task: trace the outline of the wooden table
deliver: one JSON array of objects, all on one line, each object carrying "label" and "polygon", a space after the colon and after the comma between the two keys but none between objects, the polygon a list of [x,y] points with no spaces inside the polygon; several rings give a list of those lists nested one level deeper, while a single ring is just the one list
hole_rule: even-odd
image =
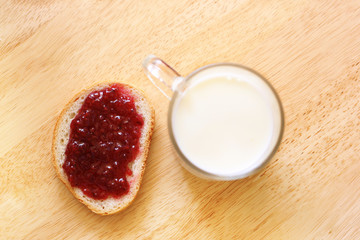
[{"label": "wooden table", "polygon": [[[360,239],[360,4],[359,0],[309,1],[304,0],[292,1],[263,0],[255,1],[194,1],[148,1],[74,0],[18,1],[0,0],[0,227],[1,239],[217,239]],[[146,78],[141,67],[142,60],[150,53],[158,55],[184,75],[205,64],[226,61],[240,63],[255,69],[265,76],[277,90],[283,102],[286,120],[285,134],[279,150],[268,166],[256,176],[233,182],[215,182],[202,180],[191,175],[179,165],[167,133],[166,119],[168,102]],[[156,125],[147,166],[141,189],[134,203],[126,211],[110,216],[99,216],[91,212],[74,198],[56,176],[51,161],[51,141],[56,118],[63,107],[80,89],[102,81],[119,81],[132,84],[144,90],[151,100],[156,110]]]}]

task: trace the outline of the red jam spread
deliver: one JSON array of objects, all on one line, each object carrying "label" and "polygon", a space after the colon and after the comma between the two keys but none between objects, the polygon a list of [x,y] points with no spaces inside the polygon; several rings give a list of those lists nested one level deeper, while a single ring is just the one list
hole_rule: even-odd
[{"label": "red jam spread", "polygon": [[129,183],[126,176],[133,174],[128,165],[134,160],[139,152],[139,141],[144,123],[143,117],[137,113],[134,99],[130,92],[119,84],[114,84],[106,88],[90,93],[87,97],[78,113],[71,123],[69,140],[65,154],[65,161],[63,165],[64,170],[72,187],[79,187],[85,195],[94,199],[99,200],[106,199],[109,197],[117,198],[129,192]]}]

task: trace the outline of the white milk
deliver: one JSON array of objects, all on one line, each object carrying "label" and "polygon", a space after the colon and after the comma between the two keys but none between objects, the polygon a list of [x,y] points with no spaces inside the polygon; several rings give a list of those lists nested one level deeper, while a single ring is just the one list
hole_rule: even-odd
[{"label": "white milk", "polygon": [[[270,141],[273,137],[274,119],[271,104],[266,98],[268,93],[255,85],[262,81],[254,74],[246,72],[229,73],[229,68],[226,73],[209,71],[209,74],[204,73],[195,79],[193,83],[174,104],[172,122],[174,136],[178,146],[185,156],[196,166],[210,173],[226,176],[240,174],[256,167],[264,161],[264,155],[268,150]],[[258,78],[257,82],[248,80],[252,78]]]}]

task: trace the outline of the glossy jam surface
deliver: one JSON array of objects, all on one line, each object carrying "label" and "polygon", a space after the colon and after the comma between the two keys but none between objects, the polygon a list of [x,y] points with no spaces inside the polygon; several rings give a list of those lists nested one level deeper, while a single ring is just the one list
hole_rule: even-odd
[{"label": "glossy jam surface", "polygon": [[76,116],[72,121],[70,125],[70,134],[68,143],[65,154],[65,160],[63,167],[71,186],[80,188],[83,192],[87,196],[97,200],[106,199],[109,197],[117,198],[129,192],[129,183],[126,178],[127,175],[133,175],[128,165],[134,160],[139,152],[139,141],[144,123],[143,117],[137,113],[135,105],[135,100],[129,91],[118,84],[114,84],[106,88],[90,93],[84,101],[83,105]]}]

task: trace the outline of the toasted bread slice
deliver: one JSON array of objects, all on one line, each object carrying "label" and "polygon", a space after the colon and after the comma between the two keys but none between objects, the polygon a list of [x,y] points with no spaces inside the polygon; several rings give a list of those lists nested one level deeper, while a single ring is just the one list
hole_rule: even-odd
[{"label": "toasted bread slice", "polygon": [[151,105],[142,92],[133,87],[126,84],[117,83],[130,91],[134,98],[135,102],[136,110],[144,119],[144,123],[139,142],[139,152],[136,158],[129,166],[133,174],[131,176],[127,176],[130,188],[128,193],[118,198],[114,198],[110,197],[104,200],[96,200],[85,195],[80,188],[72,187],[62,166],[63,166],[65,159],[65,151],[69,141],[70,127],[71,122],[77,114],[87,96],[94,91],[103,89],[113,84],[114,83],[103,83],[84,90],[75,96],[64,108],[59,117],[55,127],[52,146],[53,162],[55,168],[58,176],[74,196],[91,210],[96,213],[102,215],[107,215],[116,213],[126,208],[131,204],[139,190],[142,178],[144,172],[154,125],[154,111]]}]

